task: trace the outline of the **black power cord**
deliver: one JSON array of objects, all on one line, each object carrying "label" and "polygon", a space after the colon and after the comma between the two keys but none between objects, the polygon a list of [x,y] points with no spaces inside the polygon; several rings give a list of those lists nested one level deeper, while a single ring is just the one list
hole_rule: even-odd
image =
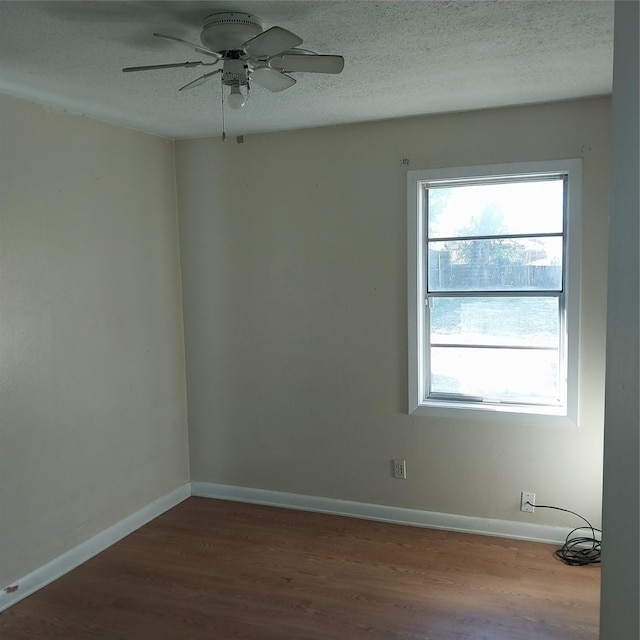
[{"label": "black power cord", "polygon": [[[529,501],[526,503],[533,507],[551,509],[566,512],[576,516],[584,521],[589,526],[574,528],[567,536],[562,548],[553,552],[556,557],[566,564],[572,566],[583,566],[593,564],[597,564],[601,562],[601,539],[596,538],[596,532],[602,535],[601,530],[594,528],[588,520],[581,515],[567,509],[554,506],[533,504]],[[591,536],[580,536],[572,537],[574,533],[582,530],[591,530]]]}]

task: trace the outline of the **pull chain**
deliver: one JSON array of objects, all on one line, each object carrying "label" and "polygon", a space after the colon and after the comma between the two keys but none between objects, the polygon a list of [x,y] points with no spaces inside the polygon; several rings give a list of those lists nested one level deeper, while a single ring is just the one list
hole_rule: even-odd
[{"label": "pull chain", "polygon": [[221,102],[222,124],[222,141],[225,142],[226,140],[225,121],[224,98],[224,85],[221,85]]}]

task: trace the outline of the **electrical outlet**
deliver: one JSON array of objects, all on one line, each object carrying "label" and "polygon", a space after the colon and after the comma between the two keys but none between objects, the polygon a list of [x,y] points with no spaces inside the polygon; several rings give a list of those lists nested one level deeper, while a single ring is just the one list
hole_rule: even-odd
[{"label": "electrical outlet", "polygon": [[526,512],[533,513],[535,510],[535,493],[531,492],[527,492],[523,491],[521,494],[521,504],[520,509],[522,512]]},{"label": "electrical outlet", "polygon": [[400,459],[393,459],[393,474],[394,478],[401,479],[406,479],[406,460]]}]

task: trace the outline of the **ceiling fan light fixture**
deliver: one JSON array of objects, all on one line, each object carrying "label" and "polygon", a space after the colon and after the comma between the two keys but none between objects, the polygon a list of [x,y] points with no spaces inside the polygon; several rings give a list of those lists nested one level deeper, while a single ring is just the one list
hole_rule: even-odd
[{"label": "ceiling fan light fixture", "polygon": [[[230,87],[230,92],[226,99],[227,104],[234,109],[240,109],[246,104],[249,88],[249,80],[245,63],[239,59],[228,59],[224,61],[222,80],[222,85]],[[244,87],[245,91],[244,93],[240,90]]]},{"label": "ceiling fan light fixture", "polygon": [[248,95],[242,94],[239,83],[231,86],[231,89],[226,101],[229,106],[234,109],[240,109],[245,106],[247,99]]}]

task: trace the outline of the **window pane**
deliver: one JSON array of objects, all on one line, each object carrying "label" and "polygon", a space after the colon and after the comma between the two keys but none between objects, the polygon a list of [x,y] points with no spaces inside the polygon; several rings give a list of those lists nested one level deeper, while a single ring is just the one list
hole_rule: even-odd
[{"label": "window pane", "polygon": [[488,184],[441,187],[429,187],[428,192],[428,236],[432,238],[496,235],[563,233],[563,210],[564,184],[561,178],[547,180],[513,182],[501,184]]},{"label": "window pane", "polygon": [[431,345],[446,344],[489,346],[494,345],[546,348],[559,349],[559,297],[446,297],[432,299],[429,313]]},{"label": "window pane", "polygon": [[516,401],[524,398],[529,402],[553,405],[559,404],[559,356],[557,351],[515,350],[509,349],[432,347],[431,351],[430,366],[431,393],[458,394],[490,400],[499,400]]},{"label": "window pane", "polygon": [[562,291],[562,237],[549,237],[534,238],[463,240],[428,242],[428,291],[549,290]]}]

